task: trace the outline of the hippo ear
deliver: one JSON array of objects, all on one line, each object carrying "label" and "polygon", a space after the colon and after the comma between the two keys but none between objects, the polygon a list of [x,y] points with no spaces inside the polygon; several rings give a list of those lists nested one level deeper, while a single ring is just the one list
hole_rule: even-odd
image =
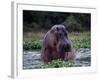
[{"label": "hippo ear", "polygon": [[58,31],[58,27],[56,25],[51,28],[51,33],[57,32]]},{"label": "hippo ear", "polygon": [[51,28],[50,32],[53,33],[55,32],[55,29]]}]

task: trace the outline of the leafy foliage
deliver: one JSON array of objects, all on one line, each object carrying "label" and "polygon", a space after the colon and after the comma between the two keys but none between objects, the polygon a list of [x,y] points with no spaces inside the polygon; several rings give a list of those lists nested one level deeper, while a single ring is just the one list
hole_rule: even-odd
[{"label": "leafy foliage", "polygon": [[41,29],[47,30],[51,28],[53,25],[58,24],[62,24],[66,25],[66,29],[67,27],[70,32],[73,31],[84,31],[88,30],[86,31],[90,30],[91,24],[91,15],[88,13],[72,13],[58,12],[42,11],[30,11],[24,10],[23,13],[23,30],[24,34],[26,32],[34,31],[33,32],[37,30],[37,31]]},{"label": "leafy foliage", "polygon": [[71,15],[67,17],[67,19],[68,31],[71,31],[69,32],[74,31],[81,31],[85,29],[81,27],[83,26],[76,20],[74,15]]},{"label": "leafy foliage", "polygon": [[[80,33],[74,32],[75,33],[70,33],[69,35],[74,47],[74,48],[78,49],[79,48],[90,48],[91,47],[91,43],[90,40],[91,42],[90,33],[88,32],[84,32]],[[37,32],[36,37],[34,35],[34,38],[28,38],[30,39],[26,38],[24,40],[23,45],[23,49],[26,50],[35,50],[39,49],[40,50],[41,49],[42,41],[40,35],[42,36],[42,34],[39,35]],[[37,34],[38,34],[38,35],[37,36]]]},{"label": "leafy foliage", "polygon": [[26,50],[34,50],[41,49],[41,41],[39,40],[31,40],[29,41],[24,41],[23,45],[23,49]]},{"label": "leafy foliage", "polygon": [[91,42],[90,33],[89,32],[85,32],[83,33],[72,33],[70,36],[71,40],[73,44],[73,47],[77,49],[80,48],[90,48],[91,46]]},{"label": "leafy foliage", "polygon": [[60,59],[56,59],[58,60],[53,60],[47,64],[44,64],[43,68],[53,68],[66,67],[74,67],[75,65],[74,61],[72,60],[64,61]]}]

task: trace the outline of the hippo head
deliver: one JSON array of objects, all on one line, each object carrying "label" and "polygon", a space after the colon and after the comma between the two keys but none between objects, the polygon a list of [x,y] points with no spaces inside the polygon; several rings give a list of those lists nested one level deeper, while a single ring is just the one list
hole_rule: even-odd
[{"label": "hippo head", "polygon": [[57,48],[58,52],[68,52],[70,49],[70,43],[68,37],[68,31],[67,31],[65,26],[63,25],[56,25],[54,26],[53,26],[51,30],[52,30],[52,32],[55,36],[57,38],[55,38],[57,41]]}]

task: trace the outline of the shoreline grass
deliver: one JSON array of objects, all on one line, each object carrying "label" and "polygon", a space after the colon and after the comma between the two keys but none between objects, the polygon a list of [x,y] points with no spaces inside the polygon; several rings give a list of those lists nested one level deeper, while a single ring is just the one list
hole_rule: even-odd
[{"label": "shoreline grass", "polygon": [[[23,41],[23,49],[26,50],[35,50],[39,49],[37,50],[41,49],[42,42],[43,36],[46,34],[43,32],[37,32],[33,33],[29,33],[31,34],[27,33],[26,37],[24,34]],[[78,49],[79,48],[91,48],[91,35],[89,31],[85,32],[75,32],[69,33],[69,36],[72,42],[74,48]]]}]

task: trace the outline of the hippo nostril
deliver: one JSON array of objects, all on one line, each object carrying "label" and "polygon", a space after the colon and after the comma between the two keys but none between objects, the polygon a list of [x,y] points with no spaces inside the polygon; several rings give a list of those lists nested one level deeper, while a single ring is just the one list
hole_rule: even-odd
[{"label": "hippo nostril", "polygon": [[62,47],[62,51],[65,52],[67,51],[67,45],[65,43]]},{"label": "hippo nostril", "polygon": [[67,52],[67,47],[64,47],[64,52]]},{"label": "hippo nostril", "polygon": [[63,50],[64,52],[68,52],[70,49],[70,45],[67,43],[63,45]]}]

